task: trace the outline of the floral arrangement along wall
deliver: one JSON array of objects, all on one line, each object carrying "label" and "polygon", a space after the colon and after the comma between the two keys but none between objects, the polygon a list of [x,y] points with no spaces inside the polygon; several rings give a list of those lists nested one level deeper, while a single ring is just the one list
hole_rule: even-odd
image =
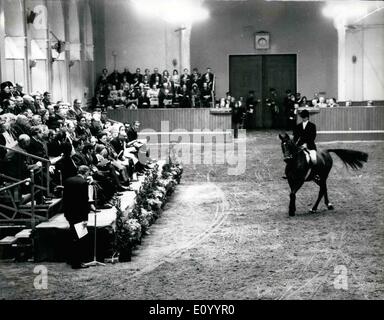
[{"label": "floral arrangement along wall", "polygon": [[161,168],[157,165],[150,171],[146,173],[144,182],[136,193],[135,203],[132,210],[123,212],[120,201],[116,201],[115,205],[117,209],[115,250],[115,254],[119,255],[119,261],[130,261],[132,249],[140,243],[142,238],[146,233],[148,229],[156,220],[161,214],[165,204],[174,191],[181,178],[183,172],[183,168],[180,164],[173,162],[169,158],[169,162],[165,164]]}]

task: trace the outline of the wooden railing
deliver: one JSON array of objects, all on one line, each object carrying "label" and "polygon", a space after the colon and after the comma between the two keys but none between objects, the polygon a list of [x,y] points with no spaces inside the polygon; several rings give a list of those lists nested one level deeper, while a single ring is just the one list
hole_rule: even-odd
[{"label": "wooden railing", "polygon": [[173,131],[177,129],[182,129],[188,131],[207,129],[213,130],[220,129],[231,129],[231,118],[230,113],[213,113],[210,108],[193,108],[143,109],[132,110],[124,108],[119,108],[121,109],[108,110],[108,118],[115,121],[122,122],[132,122],[136,120],[141,121],[141,130],[150,129],[159,132],[166,132]]},{"label": "wooden railing", "polygon": [[[43,221],[46,220],[46,217],[40,216],[35,214],[35,190],[36,186],[34,182],[34,177],[35,173],[34,170],[30,170],[30,177],[10,184],[6,184],[0,188],[0,193],[6,193],[10,202],[10,205],[0,202],[0,208],[6,209],[11,214],[7,215],[6,213],[0,211],[0,222],[5,223],[30,222],[32,230],[34,230],[36,223],[36,218]],[[31,204],[28,210],[21,208],[20,203],[15,195],[20,193],[18,191],[13,193],[12,194],[12,190],[16,191],[20,186],[25,184],[29,184],[31,197],[30,200]],[[0,178],[7,178],[7,175],[0,174]]]},{"label": "wooden railing", "polygon": [[[5,150],[15,152],[24,156],[31,159],[42,162],[43,166],[41,172],[40,171],[41,177],[42,185],[36,185],[36,188],[40,190],[45,191],[47,196],[50,196],[50,187],[49,170],[50,164],[51,166],[50,160],[36,156],[32,154],[20,150],[16,150],[10,147],[5,147],[7,146],[0,145],[0,148],[5,149]],[[7,179],[14,181],[19,181],[13,177],[3,174],[2,176]],[[45,175],[44,173],[45,170]]]}]

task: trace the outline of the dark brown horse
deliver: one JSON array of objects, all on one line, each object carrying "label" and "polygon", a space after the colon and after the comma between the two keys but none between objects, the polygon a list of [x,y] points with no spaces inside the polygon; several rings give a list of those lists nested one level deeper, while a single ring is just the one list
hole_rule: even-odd
[{"label": "dark brown horse", "polygon": [[363,152],[345,149],[329,149],[321,151],[317,151],[317,159],[316,164],[311,165],[307,159],[306,153],[304,149],[296,145],[293,140],[290,139],[289,135],[285,133],[284,135],[279,135],[284,158],[286,165],[285,173],[291,190],[290,195],[289,216],[294,216],[296,209],[295,203],[296,197],[296,193],[306,181],[314,181],[320,188],[318,197],[310,212],[315,213],[322,198],[324,196],[325,203],[328,209],[333,210],[333,205],[329,202],[327,190],[327,179],[333,164],[333,161],[330,153],[333,152],[343,161],[345,165],[350,167],[355,170],[362,168],[363,162],[367,162],[368,154]]}]

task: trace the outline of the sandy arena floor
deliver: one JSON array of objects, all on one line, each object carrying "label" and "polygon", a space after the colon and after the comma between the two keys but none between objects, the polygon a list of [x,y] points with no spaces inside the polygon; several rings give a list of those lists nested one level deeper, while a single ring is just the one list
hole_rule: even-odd
[{"label": "sandy arena floor", "polygon": [[160,218],[151,228],[140,247],[136,250],[131,262],[81,270],[73,270],[64,263],[45,263],[48,270],[48,290],[36,290],[33,285],[36,274],[32,273],[36,263],[0,263],[0,299],[358,299],[384,299],[384,293],[384,168],[384,142],[336,143],[320,144],[319,148],[347,148],[369,152],[369,161],[362,171],[355,172],[346,169],[336,155],[332,155],[334,164],[328,183],[330,201],[334,204],[336,210],[328,211],[322,202],[316,215],[307,214],[308,209],[317,197],[318,187],[312,183],[307,183],[299,192],[297,198],[297,217],[288,218],[289,189],[286,181],[281,178],[284,168],[277,132],[262,133],[254,132],[248,135],[246,143],[247,166],[245,172],[234,177],[227,174],[228,165],[185,165],[182,182]]}]

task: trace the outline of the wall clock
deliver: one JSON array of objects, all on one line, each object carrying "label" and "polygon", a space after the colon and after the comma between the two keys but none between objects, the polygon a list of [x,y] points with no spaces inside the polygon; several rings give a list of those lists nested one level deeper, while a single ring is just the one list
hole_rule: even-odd
[{"label": "wall clock", "polygon": [[269,49],[270,47],[270,35],[267,33],[256,33],[255,36],[255,48],[258,49]]}]

